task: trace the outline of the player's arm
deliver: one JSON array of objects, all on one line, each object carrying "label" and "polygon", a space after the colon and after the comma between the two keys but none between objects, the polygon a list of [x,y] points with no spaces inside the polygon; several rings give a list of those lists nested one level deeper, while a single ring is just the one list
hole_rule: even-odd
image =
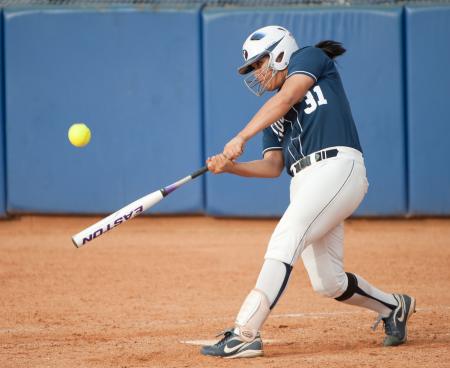
[{"label": "player's arm", "polygon": [[284,83],[280,91],[267,101],[254,116],[243,130],[238,135],[246,141],[276,121],[282,118],[296,103],[302,99],[315,82],[314,79],[306,75],[300,74],[296,74],[287,79]]},{"label": "player's arm", "polygon": [[280,176],[284,166],[284,160],[281,150],[266,151],[262,160],[258,160],[246,162],[234,162],[226,158],[224,154],[219,154],[208,159],[207,161],[208,169],[215,174],[224,173],[229,173],[245,177],[274,178]]},{"label": "player's arm", "polygon": [[232,159],[237,158],[242,153],[245,142],[264,129],[276,121],[280,119],[299,101],[305,96],[307,92],[315,83],[315,79],[303,74],[295,74],[288,78],[284,83],[280,91],[268,100],[259,110],[242,131],[225,146],[224,153]]}]

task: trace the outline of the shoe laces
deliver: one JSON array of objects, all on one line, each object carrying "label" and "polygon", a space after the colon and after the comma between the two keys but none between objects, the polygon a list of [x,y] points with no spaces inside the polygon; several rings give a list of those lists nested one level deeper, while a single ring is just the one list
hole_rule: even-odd
[{"label": "shoe laces", "polygon": [[215,344],[213,345],[218,347],[224,344],[233,334],[233,328],[231,328],[223,331],[217,335],[215,336],[218,337],[224,335],[224,337]]},{"label": "shoe laces", "polygon": [[378,316],[375,322],[372,326],[371,328],[374,332],[375,331],[377,327],[383,318],[381,314],[379,315]]},{"label": "shoe laces", "polygon": [[390,336],[394,335],[394,333],[393,326],[389,323],[389,319],[388,321],[384,321],[385,333]]},{"label": "shoe laces", "polygon": [[393,319],[389,318],[392,316],[387,317],[383,317],[380,313],[377,318],[375,322],[371,327],[373,331],[375,331],[380,322],[383,321],[385,332],[388,335],[393,335],[393,327],[391,323],[389,322]]}]

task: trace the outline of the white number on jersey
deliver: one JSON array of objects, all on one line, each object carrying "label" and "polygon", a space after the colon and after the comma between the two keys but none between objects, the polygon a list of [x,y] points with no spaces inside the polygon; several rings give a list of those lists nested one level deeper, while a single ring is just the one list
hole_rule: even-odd
[{"label": "white number on jersey", "polygon": [[317,106],[327,104],[327,100],[325,99],[322,91],[319,85],[318,85],[313,88],[313,90],[317,96],[317,102],[310,90],[308,91],[305,97],[305,102],[307,106],[304,110],[305,114],[310,114],[316,110]]}]

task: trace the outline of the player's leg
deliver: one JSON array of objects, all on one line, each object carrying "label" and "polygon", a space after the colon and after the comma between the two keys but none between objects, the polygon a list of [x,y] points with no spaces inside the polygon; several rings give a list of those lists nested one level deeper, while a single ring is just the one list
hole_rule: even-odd
[{"label": "player's leg", "polygon": [[[375,287],[357,274],[344,272],[343,263],[343,224],[340,224],[321,239],[306,247],[301,256],[314,290],[325,297],[334,298],[338,301],[372,310],[378,313],[385,322],[387,336],[385,340],[385,345],[397,345],[406,341],[406,323],[407,319],[414,309],[414,299],[406,295],[400,295],[387,293]],[[405,319],[391,326],[394,317],[406,313]]]},{"label": "player's leg", "polygon": [[266,259],[263,265],[254,289],[248,295],[244,301],[238,314],[235,323],[235,327],[224,332],[224,338],[214,345],[208,346],[204,346],[201,351],[205,355],[219,356],[226,358],[251,357],[259,356],[263,354],[261,337],[259,331],[263,324],[281,296],[287,285],[292,268],[292,266],[276,260],[270,259]]},{"label": "player's leg", "polygon": [[304,249],[301,256],[304,264],[309,276],[314,291],[325,297],[334,298],[345,303],[354,305],[370,309],[386,317],[396,308],[398,304],[393,294],[386,293],[372,286],[368,282],[358,275],[351,273],[345,273],[343,266],[343,247],[344,227],[343,223],[341,223],[320,239],[311,244]]},{"label": "player's leg", "polygon": [[273,259],[266,259],[263,265],[254,289],[249,294],[243,304],[237,316],[235,323],[236,327],[235,332],[239,334],[244,338],[250,341],[256,337],[261,327],[271,311],[274,307],[286,288],[292,268],[292,266]]},{"label": "player's leg", "polygon": [[[288,281],[290,269],[296,261],[304,246],[321,238],[355,210],[364,196],[368,185],[365,179],[365,170],[360,153],[358,157],[330,159],[310,167],[298,174],[291,182],[291,202],[272,235],[265,257],[265,261],[256,288],[251,291],[245,300],[239,312],[235,328],[214,346],[209,346],[202,349],[202,354],[226,357],[232,357],[241,353],[241,347],[246,348],[251,342],[260,340],[259,330],[281,295]],[[236,347],[235,354],[229,344]]]}]

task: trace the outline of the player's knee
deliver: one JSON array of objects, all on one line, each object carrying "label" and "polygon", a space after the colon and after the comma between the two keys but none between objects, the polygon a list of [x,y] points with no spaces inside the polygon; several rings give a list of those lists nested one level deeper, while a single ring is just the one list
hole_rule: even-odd
[{"label": "player's knee", "polygon": [[338,276],[331,278],[323,278],[312,281],[312,286],[314,291],[320,295],[329,298],[334,298],[338,297],[344,293],[346,289],[346,284],[345,273],[343,278]]},{"label": "player's knee", "polygon": [[265,257],[267,259],[274,259],[292,265],[296,263],[298,256],[302,253],[305,246],[305,234],[307,231],[308,226],[300,221],[294,225],[277,228],[271,237]]}]

